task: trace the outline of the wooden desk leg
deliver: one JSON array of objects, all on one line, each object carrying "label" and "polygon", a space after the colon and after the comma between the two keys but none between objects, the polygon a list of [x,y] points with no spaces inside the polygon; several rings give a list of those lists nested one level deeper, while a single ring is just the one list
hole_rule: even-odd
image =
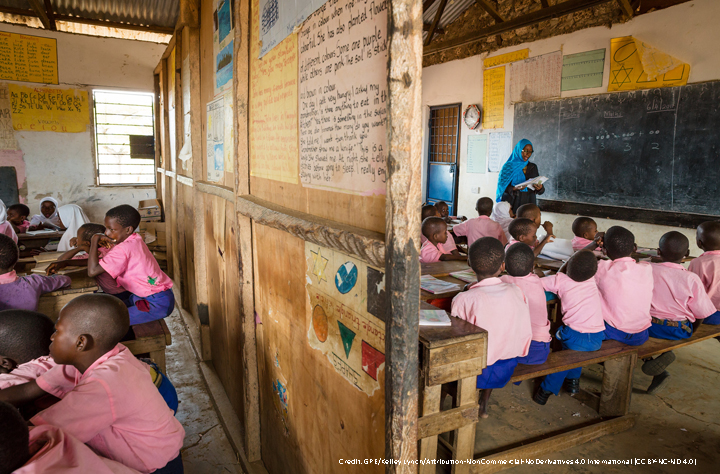
[{"label": "wooden desk leg", "polygon": [[604,361],[604,367],[599,412],[600,416],[622,416],[629,413],[632,388],[633,373],[637,359],[637,353],[634,352],[622,357]]},{"label": "wooden desk leg", "polygon": [[[453,459],[466,461],[474,459],[475,436],[477,421],[462,427],[454,431],[453,446]],[[478,404],[478,391],[476,387],[477,376],[472,376],[458,381],[456,405],[462,406],[474,403]],[[453,464],[451,474],[464,474],[470,472],[471,464]]]},{"label": "wooden desk leg", "polygon": [[[437,457],[437,452],[438,436],[434,435],[420,440],[419,459],[421,461],[426,460],[430,462],[424,465],[421,463],[418,470],[418,474],[435,474],[436,468],[436,464],[431,464]],[[422,400],[421,415],[422,417],[433,414],[438,413],[441,407],[441,385],[437,385],[429,387],[422,385]]]},{"label": "wooden desk leg", "polygon": [[161,350],[155,351],[149,353],[150,358],[155,362],[163,373],[167,375],[166,366],[165,353],[165,349]]}]

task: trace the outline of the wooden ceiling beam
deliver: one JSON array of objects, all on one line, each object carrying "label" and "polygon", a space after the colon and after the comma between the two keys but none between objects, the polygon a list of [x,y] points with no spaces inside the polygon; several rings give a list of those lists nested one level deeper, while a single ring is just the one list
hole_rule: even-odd
[{"label": "wooden ceiling beam", "polygon": [[51,30],[57,30],[56,24],[55,21],[55,16],[54,12],[53,7],[50,0],[44,0],[45,10],[49,20],[51,26]]},{"label": "wooden ceiling beam", "polygon": [[[435,34],[437,35],[441,35],[445,33],[444,29],[440,27],[437,27],[435,30]],[[423,26],[423,31],[429,31],[431,27],[431,24],[429,23],[424,23]]]},{"label": "wooden ceiling beam", "polygon": [[435,33],[435,31],[438,26],[443,13],[447,3],[447,0],[442,0],[438,8],[433,22],[427,35],[425,42],[425,46],[429,45],[433,38]]},{"label": "wooden ceiling beam", "polygon": [[629,2],[629,0],[618,0],[618,2],[621,8],[628,19],[632,19],[634,14],[633,9]]},{"label": "wooden ceiling beam", "polygon": [[476,0],[476,3],[484,10],[494,19],[496,23],[501,23],[506,21],[497,11],[487,0]]},{"label": "wooden ceiling beam", "polygon": [[175,27],[166,27],[154,25],[136,25],[125,23],[91,19],[66,15],[55,15],[56,21],[61,21],[100,26],[122,29],[172,35],[175,31]]},{"label": "wooden ceiling beam", "polygon": [[35,19],[39,15],[33,10],[17,9],[19,8],[8,7],[0,5],[0,13],[16,15],[23,16],[34,17]]},{"label": "wooden ceiling beam", "polygon": [[423,12],[427,11],[435,2],[437,0],[425,0],[423,3]]},{"label": "wooden ceiling beam", "polygon": [[491,26],[443,43],[437,43],[425,48],[423,55],[425,56],[433,54],[480,41],[491,36],[521,28],[534,25],[540,22],[604,4],[614,0],[567,0],[547,8],[542,8],[538,10]]},{"label": "wooden ceiling beam", "polygon": [[56,26],[54,17],[51,13],[52,9],[51,7],[50,14],[46,8],[46,2],[43,0],[27,0],[33,10],[37,13],[37,17],[39,18],[45,29],[50,30],[56,30]]},{"label": "wooden ceiling beam", "polygon": [[547,8],[549,7],[548,0],[540,0],[542,8]]}]

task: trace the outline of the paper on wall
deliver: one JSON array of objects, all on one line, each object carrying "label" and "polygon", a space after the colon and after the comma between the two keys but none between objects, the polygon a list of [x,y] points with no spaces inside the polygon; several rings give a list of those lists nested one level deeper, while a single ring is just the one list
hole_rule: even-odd
[{"label": "paper on wall", "polygon": [[617,38],[612,38],[611,43],[610,77],[608,91],[633,90],[686,85],[690,71],[690,65],[683,62],[631,36]]},{"label": "paper on wall", "polygon": [[488,139],[488,172],[499,172],[504,164],[507,160],[512,152],[512,132],[496,132],[494,133],[490,133]]},{"label": "paper on wall", "polygon": [[533,57],[507,65],[510,78],[510,103],[542,100],[547,98],[560,97],[561,90],[563,57],[560,51]]}]

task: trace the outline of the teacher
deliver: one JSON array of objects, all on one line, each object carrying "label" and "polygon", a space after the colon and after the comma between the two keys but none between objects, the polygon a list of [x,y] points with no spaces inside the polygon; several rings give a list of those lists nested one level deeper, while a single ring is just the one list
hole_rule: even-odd
[{"label": "teacher", "polygon": [[499,175],[496,194],[496,202],[506,201],[510,203],[513,211],[516,212],[519,207],[528,203],[536,204],[536,195],[542,195],[545,190],[543,184],[536,184],[531,188],[526,186],[520,187],[516,187],[520,183],[539,176],[538,168],[534,163],[528,162],[534,151],[531,141],[523,139],[516,144],[511,155],[502,168]]}]

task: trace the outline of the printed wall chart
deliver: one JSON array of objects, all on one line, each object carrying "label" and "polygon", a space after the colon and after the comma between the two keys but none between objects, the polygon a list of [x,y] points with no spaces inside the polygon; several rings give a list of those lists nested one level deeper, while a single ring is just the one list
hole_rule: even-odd
[{"label": "printed wall chart", "polygon": [[71,133],[84,132],[89,124],[90,117],[88,97],[87,91],[71,89],[33,88],[10,83],[9,87],[11,102],[13,126],[15,130],[36,131],[47,131]]}]

